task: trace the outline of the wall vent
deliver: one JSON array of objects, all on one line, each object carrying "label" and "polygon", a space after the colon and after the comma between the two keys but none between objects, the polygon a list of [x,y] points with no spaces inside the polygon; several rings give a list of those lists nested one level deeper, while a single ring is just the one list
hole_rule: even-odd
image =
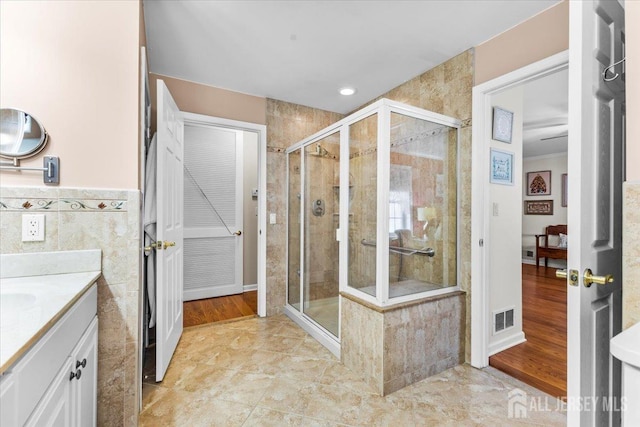
[{"label": "wall vent", "polygon": [[522,259],[534,259],[535,255],[535,248],[523,248],[522,251]]},{"label": "wall vent", "polygon": [[494,312],[494,319],[493,326],[494,324],[493,333],[495,334],[510,328],[514,326],[514,308],[509,308]]}]

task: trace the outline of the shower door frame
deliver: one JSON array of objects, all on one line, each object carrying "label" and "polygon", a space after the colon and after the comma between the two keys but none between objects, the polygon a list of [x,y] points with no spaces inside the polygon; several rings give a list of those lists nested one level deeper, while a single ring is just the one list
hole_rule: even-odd
[{"label": "shower door frame", "polygon": [[[290,214],[289,171],[290,173],[289,155],[300,149],[300,241],[300,245],[299,310],[289,304],[289,270],[288,266],[289,258],[289,226],[286,227],[286,249],[285,258],[287,262],[286,287],[284,312],[289,317],[336,356],[340,358],[341,304],[338,296],[338,336],[335,336],[305,312],[307,304],[304,297],[306,289],[305,282],[305,230],[306,216],[304,206],[306,193],[305,188],[306,168],[305,147],[338,133],[340,137],[340,156],[342,156],[342,148],[343,140],[342,125],[338,122],[293,145],[286,150],[286,187],[287,225],[289,224]],[[342,252],[342,242],[340,242],[338,259],[340,271],[338,276],[340,282],[342,265],[340,261]],[[340,191],[339,206],[342,206],[342,174],[340,174]],[[339,225],[342,219],[342,211],[340,208],[340,220]],[[340,169],[342,173],[342,164]]]}]

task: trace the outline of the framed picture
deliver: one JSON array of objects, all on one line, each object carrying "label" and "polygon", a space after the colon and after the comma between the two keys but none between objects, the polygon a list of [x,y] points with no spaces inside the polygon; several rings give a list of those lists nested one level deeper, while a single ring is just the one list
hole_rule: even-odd
[{"label": "framed picture", "polygon": [[513,166],[514,154],[506,151],[497,150],[492,148],[491,150],[490,163],[490,182],[496,184],[509,185],[513,185]]},{"label": "framed picture", "polygon": [[512,139],[513,117],[513,112],[508,111],[498,107],[493,107],[493,129],[492,138],[495,140],[507,143],[511,143]]},{"label": "framed picture", "polygon": [[527,215],[553,215],[553,200],[525,200],[524,203],[524,213]]},{"label": "framed picture", "polygon": [[568,174],[564,173],[566,174],[562,174],[562,187],[561,202],[561,206],[563,207],[567,207],[568,205],[568,197],[567,193],[568,187]]},{"label": "framed picture", "polygon": [[551,195],[551,170],[543,171],[528,172],[526,181],[527,187],[527,196],[538,196]]}]

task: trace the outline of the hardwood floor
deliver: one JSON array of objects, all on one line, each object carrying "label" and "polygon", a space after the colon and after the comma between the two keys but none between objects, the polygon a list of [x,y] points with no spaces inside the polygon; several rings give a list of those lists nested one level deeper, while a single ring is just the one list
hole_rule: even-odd
[{"label": "hardwood floor", "polygon": [[183,326],[187,327],[227,320],[248,316],[256,315],[257,311],[257,290],[235,295],[205,299],[189,301],[183,303]]},{"label": "hardwood floor", "polygon": [[490,357],[488,364],[528,384],[557,397],[566,397],[567,377],[566,369],[567,361],[567,297],[565,280],[555,278],[555,269],[522,264],[523,310],[523,328],[527,341]]}]

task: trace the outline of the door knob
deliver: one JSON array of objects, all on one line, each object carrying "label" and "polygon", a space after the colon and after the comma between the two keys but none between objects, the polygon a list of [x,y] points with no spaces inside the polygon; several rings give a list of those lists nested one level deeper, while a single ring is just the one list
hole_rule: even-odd
[{"label": "door knob", "polygon": [[591,270],[587,268],[584,272],[583,277],[583,283],[585,287],[590,287],[594,283],[601,285],[605,285],[614,281],[614,277],[610,274],[603,276],[597,276],[593,275]]},{"label": "door knob", "polygon": [[164,241],[163,244],[163,249],[167,249],[168,247],[172,247],[176,245],[176,243],[174,242]]},{"label": "door knob", "polygon": [[233,233],[233,234],[237,236],[238,236],[242,235],[242,231],[239,230]]}]

